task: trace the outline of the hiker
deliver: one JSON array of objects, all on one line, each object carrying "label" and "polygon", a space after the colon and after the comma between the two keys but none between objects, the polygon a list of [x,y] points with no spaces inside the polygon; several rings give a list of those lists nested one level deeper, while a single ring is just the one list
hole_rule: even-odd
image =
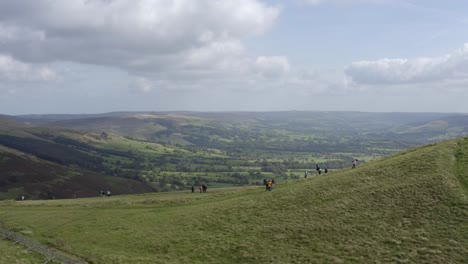
[{"label": "hiker", "polygon": [[322,169],[320,168],[319,167],[318,174],[321,175]]},{"label": "hiker", "polygon": [[272,183],[273,185],[272,181],[270,181],[268,182],[268,186],[267,190],[270,191],[272,190]]},{"label": "hiker", "polygon": [[318,164],[316,164],[316,169],[317,175],[319,173],[320,167],[319,168]]},{"label": "hiker", "polygon": [[268,189],[269,183],[270,181],[267,179],[265,179],[265,187],[267,192],[269,188]]},{"label": "hiker", "polygon": [[307,178],[308,174],[307,169],[304,174],[304,178]]},{"label": "hiker", "polygon": [[358,161],[358,159],[353,159],[352,164],[352,169],[356,169],[355,168]]},{"label": "hiker", "polygon": [[25,199],[25,196],[23,196],[25,195],[21,196],[21,198],[24,202]]},{"label": "hiker", "polygon": [[273,177],[272,182],[273,186],[275,183],[275,179]]},{"label": "hiker", "polygon": [[204,183],[202,186],[202,188],[204,193],[208,192],[207,191],[207,187]]},{"label": "hiker", "polygon": [[199,192],[202,193],[203,187],[201,185],[199,188]]},{"label": "hiker", "polygon": [[191,190],[193,194],[194,192],[194,185],[192,185]]},{"label": "hiker", "polygon": [[324,173],[328,173],[328,169],[325,167]]},{"label": "hiker", "polygon": [[111,193],[108,189],[107,194],[107,196],[110,197],[111,195]]}]

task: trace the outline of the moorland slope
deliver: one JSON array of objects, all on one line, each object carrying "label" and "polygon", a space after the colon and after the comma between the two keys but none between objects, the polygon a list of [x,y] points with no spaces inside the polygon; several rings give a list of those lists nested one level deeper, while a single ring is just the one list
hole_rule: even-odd
[{"label": "moorland slope", "polygon": [[[152,191],[151,187],[139,181],[122,177],[115,177],[103,170],[103,153],[98,153],[92,149],[79,148],[70,144],[72,137],[61,136],[66,132],[44,128],[37,128],[18,123],[10,119],[0,117],[0,199],[19,199],[22,195],[29,199],[42,199],[65,198],[95,196],[101,190],[111,190],[116,194],[140,193]],[[68,144],[60,144],[60,139]],[[68,132],[69,136],[77,134]]]}]

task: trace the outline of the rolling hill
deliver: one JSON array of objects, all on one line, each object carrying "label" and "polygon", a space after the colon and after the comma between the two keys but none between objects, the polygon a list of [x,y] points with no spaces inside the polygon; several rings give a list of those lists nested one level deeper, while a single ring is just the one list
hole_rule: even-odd
[{"label": "rolling hill", "polygon": [[179,192],[112,197],[47,201],[0,202],[0,219],[2,226],[26,234],[31,238],[83,258],[92,263],[257,263],[261,262],[282,263],[467,263],[468,249],[468,137],[405,151],[396,155],[360,165],[355,169],[348,169],[300,180],[279,182],[270,193],[262,187],[250,187],[209,190],[207,194]]},{"label": "rolling hill", "polygon": [[[19,122],[28,123],[37,123],[52,127],[88,131],[112,133],[138,140],[183,146],[208,147],[233,151],[241,149],[247,152],[251,150],[296,151],[311,151],[320,153],[347,152],[358,152],[375,155],[375,150],[384,146],[399,150],[415,146],[468,135],[468,115],[444,113],[386,113],[286,111],[279,112],[128,112],[87,115],[32,115],[11,117]],[[387,151],[385,155],[392,153]]]},{"label": "rolling hill", "polygon": [[468,135],[468,115],[457,115],[455,116],[449,116],[428,121],[429,122],[422,122],[412,123],[394,127],[390,131],[397,133],[401,137],[407,140],[418,140],[421,142],[435,141],[439,141],[459,136]]},{"label": "rolling hill", "polygon": [[[20,122],[45,124],[49,126],[98,132],[105,131],[144,140],[149,140],[153,141],[162,140],[162,136],[178,133],[186,137],[193,133],[194,128],[204,131],[208,135],[213,134],[228,140],[243,132],[249,132],[249,135],[254,136],[256,131],[265,134],[269,132],[280,136],[285,133],[275,133],[285,130],[298,136],[308,137],[312,135],[318,136],[331,135],[338,137],[358,137],[370,132],[380,132],[394,127],[431,122],[431,121],[446,118],[456,119],[459,114],[439,113],[387,113],[304,111],[284,111],[282,112],[125,112],[89,115],[34,115],[16,116],[10,117]],[[455,121],[452,125],[457,125]]]},{"label": "rolling hill", "polygon": [[[204,183],[213,186],[259,185],[265,177],[274,177],[280,180],[297,179],[317,164],[321,167],[334,170],[348,167],[352,159],[357,158],[363,162],[389,155],[415,146],[466,135],[467,116],[458,114],[424,113],[382,113],[289,111],[285,112],[128,112],[87,115],[32,115],[8,117],[0,116],[0,152],[9,163],[0,163],[0,169],[4,172],[0,177],[0,199],[18,198],[21,192],[32,198],[70,197],[79,192],[86,196],[96,193],[97,184],[109,188],[101,179],[121,181],[127,179],[132,187],[136,180],[141,186],[137,188],[117,188],[116,193],[133,191],[162,191],[186,189]],[[83,185],[76,185],[69,180],[63,181],[64,174],[68,180],[73,175],[89,175],[79,179],[91,182],[99,175],[99,181],[87,188]],[[47,183],[31,184],[36,178],[54,182],[65,182],[61,185]],[[43,175],[51,165],[55,173]],[[27,161],[38,161],[27,166]],[[25,189],[18,186],[30,186]],[[37,172],[32,174],[26,170]],[[29,177],[18,176],[25,174]]]}]

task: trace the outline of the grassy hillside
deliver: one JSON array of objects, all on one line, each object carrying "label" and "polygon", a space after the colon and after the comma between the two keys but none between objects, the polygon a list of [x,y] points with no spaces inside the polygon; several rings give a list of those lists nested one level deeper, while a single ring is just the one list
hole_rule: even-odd
[{"label": "grassy hillside", "polygon": [[[43,256],[37,253],[32,251],[27,251],[26,248],[21,245],[11,243],[10,241],[4,240],[0,240],[0,263],[11,263],[26,264],[30,264],[45,263],[48,259]],[[57,263],[55,262],[48,262],[51,263]]]},{"label": "grassy hillside", "polygon": [[0,203],[0,223],[8,228],[25,233],[34,239],[82,257],[93,263],[342,263],[466,263],[468,255],[468,169],[468,137],[410,150],[375,162],[360,165],[356,168],[295,181],[281,182],[270,193],[259,187],[254,187],[208,190],[207,194],[179,192],[112,197],[43,201],[27,201],[23,202],[5,201]]}]

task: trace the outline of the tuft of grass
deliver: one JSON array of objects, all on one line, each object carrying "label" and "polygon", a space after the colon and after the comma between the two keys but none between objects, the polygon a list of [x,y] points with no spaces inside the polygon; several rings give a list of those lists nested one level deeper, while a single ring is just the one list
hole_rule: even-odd
[{"label": "tuft of grass", "polygon": [[355,169],[349,169],[295,181],[282,182],[268,192],[261,187],[209,189],[207,194],[180,192],[48,201],[0,202],[0,220],[4,226],[23,233],[34,239],[96,263],[347,263],[466,263],[468,254],[468,201],[466,180],[468,161],[468,139],[459,139],[407,151],[381,160],[360,165]]}]

